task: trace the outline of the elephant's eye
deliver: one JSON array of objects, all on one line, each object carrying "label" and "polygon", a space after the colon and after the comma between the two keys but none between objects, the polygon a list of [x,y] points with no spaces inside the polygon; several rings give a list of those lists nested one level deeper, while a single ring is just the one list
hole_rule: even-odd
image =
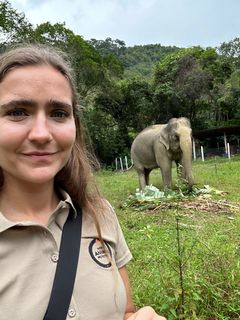
[{"label": "elephant's eye", "polygon": [[179,141],[179,136],[177,135],[173,135],[173,137],[172,137],[174,141],[177,141],[175,142]]}]

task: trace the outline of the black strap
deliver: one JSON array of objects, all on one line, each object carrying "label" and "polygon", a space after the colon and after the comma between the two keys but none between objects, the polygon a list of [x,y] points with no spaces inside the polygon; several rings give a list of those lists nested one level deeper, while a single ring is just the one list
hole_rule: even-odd
[{"label": "black strap", "polygon": [[81,239],[82,221],[82,212],[81,208],[76,207],[77,211],[77,215],[75,218],[75,213],[72,207],[71,208],[68,217],[64,225],[62,235],[60,247],[59,258],[57,265],[54,281],[50,298],[47,310],[43,320],[65,320],[67,316],[68,311],[72,295],[75,279],[79,256]]}]

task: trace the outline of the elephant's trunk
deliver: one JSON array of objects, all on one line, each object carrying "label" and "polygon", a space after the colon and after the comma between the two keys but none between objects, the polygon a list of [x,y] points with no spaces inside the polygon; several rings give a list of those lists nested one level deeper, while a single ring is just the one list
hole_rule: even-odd
[{"label": "elephant's trunk", "polygon": [[183,134],[180,138],[180,147],[182,151],[182,162],[184,179],[186,179],[188,183],[189,187],[192,187],[194,181],[192,173],[192,144],[191,135],[189,134]]}]

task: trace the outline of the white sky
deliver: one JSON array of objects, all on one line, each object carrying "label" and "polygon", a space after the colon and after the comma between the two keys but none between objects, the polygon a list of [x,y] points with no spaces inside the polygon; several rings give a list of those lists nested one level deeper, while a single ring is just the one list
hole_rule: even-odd
[{"label": "white sky", "polygon": [[175,45],[181,47],[189,47],[197,45],[204,47],[210,46],[214,47],[240,36],[240,0],[10,0],[11,5],[20,12],[24,12],[28,21],[35,25],[48,21],[53,24],[57,22],[65,22],[67,28],[71,29],[76,34],[80,35],[86,40],[93,38],[103,40],[108,37],[125,41],[127,46],[150,44]]}]

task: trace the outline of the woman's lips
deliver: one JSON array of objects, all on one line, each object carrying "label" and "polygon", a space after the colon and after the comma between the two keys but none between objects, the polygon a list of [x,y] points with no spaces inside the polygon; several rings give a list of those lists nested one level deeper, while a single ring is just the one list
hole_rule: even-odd
[{"label": "woman's lips", "polygon": [[22,153],[22,155],[28,159],[39,161],[48,161],[58,152],[30,152],[28,153]]},{"label": "woman's lips", "polygon": [[52,155],[56,153],[57,152],[30,152],[28,153],[23,153],[24,155],[31,156],[33,155],[34,157],[36,155],[37,156]]}]

